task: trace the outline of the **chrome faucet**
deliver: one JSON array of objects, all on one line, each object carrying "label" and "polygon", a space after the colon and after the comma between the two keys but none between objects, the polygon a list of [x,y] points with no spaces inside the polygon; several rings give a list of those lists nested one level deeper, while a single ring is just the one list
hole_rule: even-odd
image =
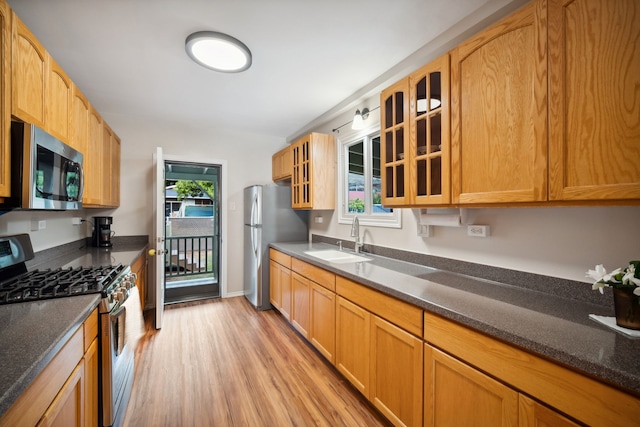
[{"label": "chrome faucet", "polygon": [[360,242],[359,229],[359,221],[357,216],[355,216],[353,221],[351,231],[351,237],[355,237],[355,251],[356,253],[360,253],[360,248],[364,245]]}]

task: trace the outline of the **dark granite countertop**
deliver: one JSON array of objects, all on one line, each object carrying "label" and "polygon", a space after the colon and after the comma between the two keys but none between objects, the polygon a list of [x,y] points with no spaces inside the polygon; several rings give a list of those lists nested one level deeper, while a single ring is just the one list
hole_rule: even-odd
[{"label": "dark granite countertop", "polygon": [[304,253],[309,250],[338,249],[327,243],[303,243],[272,243],[272,247],[292,256],[395,297],[521,348],[537,354],[636,395],[640,395],[640,339],[628,337],[590,319],[589,314],[611,316],[610,310],[600,305],[575,300],[521,287],[473,277],[367,253],[361,254],[372,259],[367,262],[341,264],[326,262]]},{"label": "dark granite countertop", "polygon": [[[0,305],[0,418],[58,352],[99,303],[101,295],[93,294],[31,302]],[[146,241],[124,241],[108,249],[87,247],[81,244],[70,245],[71,249],[65,248],[47,250],[45,254],[36,254],[36,259],[28,263],[29,270],[37,269],[98,266],[123,264],[128,266],[142,253],[146,246]]]},{"label": "dark granite countertop", "polygon": [[89,315],[98,304],[101,295],[93,294],[50,300],[12,304],[0,306],[0,344],[0,413],[0,417],[6,411],[52,359]]}]

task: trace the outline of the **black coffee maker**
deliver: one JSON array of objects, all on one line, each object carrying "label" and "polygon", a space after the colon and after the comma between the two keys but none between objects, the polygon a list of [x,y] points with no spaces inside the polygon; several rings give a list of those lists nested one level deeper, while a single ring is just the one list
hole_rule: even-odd
[{"label": "black coffee maker", "polygon": [[112,247],[111,237],[112,237],[111,225],[112,223],[112,217],[93,217],[93,225],[94,225],[92,237],[92,245],[96,247]]}]

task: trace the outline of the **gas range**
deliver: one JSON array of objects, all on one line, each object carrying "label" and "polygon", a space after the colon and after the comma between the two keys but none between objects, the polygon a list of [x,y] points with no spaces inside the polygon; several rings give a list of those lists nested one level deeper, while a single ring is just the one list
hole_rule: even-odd
[{"label": "gas range", "polygon": [[30,239],[27,234],[0,237],[0,305],[43,300],[89,294],[100,294],[102,298],[99,307],[100,312],[108,312],[118,308],[126,299],[129,295],[129,290],[135,286],[136,275],[131,272],[130,267],[121,264],[98,266],[64,266],[60,268],[28,271],[26,261],[33,259],[34,255]]},{"label": "gas range", "polygon": [[0,304],[34,301],[79,295],[99,293],[105,298],[110,294],[110,284],[115,282],[120,275],[126,272],[127,268],[120,264],[115,266],[86,267],[39,270],[30,271],[0,282]]},{"label": "gas range", "polygon": [[144,332],[144,322],[139,292],[136,283],[136,274],[132,273],[130,267],[121,264],[96,267],[77,266],[75,262],[60,268],[28,271],[26,262],[34,258],[30,237],[26,234],[0,237],[0,305],[24,302],[36,301],[90,294],[97,294],[101,296],[98,306],[99,316],[99,341],[100,367],[98,371],[99,379],[99,413],[101,426],[117,427],[122,424],[133,385],[135,359],[134,354],[137,343]]}]

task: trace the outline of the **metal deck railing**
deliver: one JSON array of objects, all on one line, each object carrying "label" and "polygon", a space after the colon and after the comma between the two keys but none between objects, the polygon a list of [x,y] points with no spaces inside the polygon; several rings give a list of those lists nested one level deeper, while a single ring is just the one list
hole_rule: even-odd
[{"label": "metal deck railing", "polygon": [[165,276],[166,279],[180,279],[197,278],[193,276],[213,276],[217,278],[218,274],[218,252],[219,240],[218,236],[206,235],[201,235],[197,236],[174,236],[165,238],[165,247],[168,251],[166,255]]}]

